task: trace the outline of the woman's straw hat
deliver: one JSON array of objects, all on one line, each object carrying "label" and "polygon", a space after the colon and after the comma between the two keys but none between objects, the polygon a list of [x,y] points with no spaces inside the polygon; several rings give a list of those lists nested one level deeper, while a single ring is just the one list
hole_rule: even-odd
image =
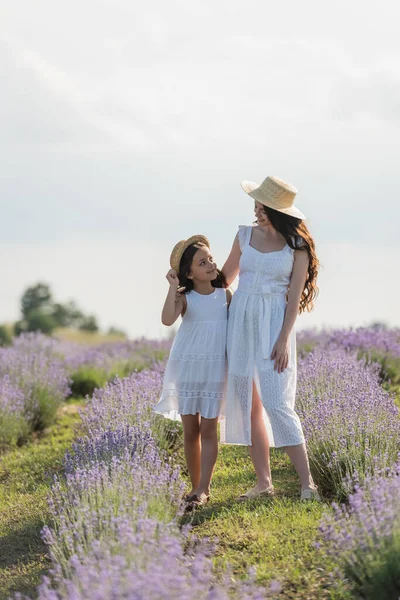
[{"label": "woman's straw hat", "polygon": [[172,269],[179,273],[180,264],[183,254],[188,247],[192,244],[201,243],[210,248],[210,243],[206,237],[202,235],[196,235],[191,237],[186,240],[182,240],[177,243],[174,248],[171,254],[170,259],[170,264]]},{"label": "woman's straw hat", "polygon": [[305,215],[293,205],[297,190],[293,185],[278,178],[273,176],[268,176],[261,185],[250,181],[242,181],[241,186],[245,192],[258,202],[270,208],[288,215],[304,220],[306,219]]}]

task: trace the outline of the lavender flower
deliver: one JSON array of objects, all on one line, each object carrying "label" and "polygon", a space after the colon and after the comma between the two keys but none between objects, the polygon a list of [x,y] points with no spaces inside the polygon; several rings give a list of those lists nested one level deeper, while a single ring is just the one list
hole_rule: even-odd
[{"label": "lavender flower", "polygon": [[357,360],[357,356],[342,349],[332,347],[316,350],[299,362],[297,409],[301,418],[307,442],[311,468],[316,482],[324,493],[341,498],[345,497],[349,491],[348,478],[361,482],[369,475],[395,463],[400,448],[400,426],[399,411],[395,404],[391,395],[381,387],[379,377],[379,366],[374,364],[368,366],[364,360]]},{"label": "lavender flower", "polygon": [[333,505],[333,513],[325,514],[320,526],[323,549],[338,560],[341,576],[349,579],[353,586],[356,597],[380,600],[382,598],[391,598],[396,599],[400,597],[400,463],[388,473],[365,479],[364,488],[358,487],[349,497],[348,505]]}]

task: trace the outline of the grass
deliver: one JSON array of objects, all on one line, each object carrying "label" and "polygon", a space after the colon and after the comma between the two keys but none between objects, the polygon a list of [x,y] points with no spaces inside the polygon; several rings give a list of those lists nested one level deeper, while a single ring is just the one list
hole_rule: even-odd
[{"label": "grass", "polygon": [[253,486],[255,481],[253,468],[246,448],[238,446],[221,446],[213,481],[212,498],[209,505],[192,516],[185,517],[183,522],[191,522],[194,527],[194,534],[201,538],[206,537],[216,542],[217,564],[231,563],[235,577],[246,577],[249,567],[257,567],[257,581],[263,586],[275,578],[284,585],[280,598],[301,600],[325,598],[338,599],[349,598],[345,590],[333,590],[330,574],[334,566],[326,562],[314,544],[317,538],[317,528],[322,514],[329,506],[317,502],[303,503],[299,501],[300,490],[296,474],[286,455],[279,450],[271,451],[271,465],[276,494],[275,498],[236,503],[235,498]]},{"label": "grass", "polygon": [[51,485],[52,475],[60,470],[65,452],[71,445],[78,432],[80,418],[76,410],[85,400],[75,400],[71,403],[66,403],[59,409],[55,423],[38,435],[32,436],[31,440],[24,446],[0,455],[0,600],[6,600],[13,592],[18,591],[35,597],[35,589],[50,566],[45,547],[40,536],[41,529],[49,520],[49,513],[46,500]]},{"label": "grass", "polygon": [[107,334],[99,332],[89,332],[71,328],[58,328],[53,331],[53,336],[62,341],[71,342],[88,345],[95,345],[107,342],[125,341],[127,336],[120,334]]}]

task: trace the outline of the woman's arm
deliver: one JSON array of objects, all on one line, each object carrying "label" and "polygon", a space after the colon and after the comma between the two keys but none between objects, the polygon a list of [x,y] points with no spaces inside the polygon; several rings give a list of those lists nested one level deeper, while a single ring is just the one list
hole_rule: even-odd
[{"label": "woman's arm", "polygon": [[238,237],[238,233],[235,237],[230,254],[223,267],[222,268],[222,272],[226,279],[228,286],[234,281],[239,272],[239,263],[241,255],[241,251]]},{"label": "woman's arm", "polygon": [[288,344],[289,336],[295,323],[298,314],[300,301],[307,275],[309,262],[309,257],[307,252],[303,250],[296,250],[294,256],[294,263],[292,272],[284,321],[281,332],[272,352],[271,359],[275,359],[274,369],[281,373],[288,365]]},{"label": "woman's arm", "polygon": [[169,326],[173,325],[178,318],[180,314],[182,314],[186,308],[186,299],[183,294],[178,294],[179,281],[176,273],[172,268],[168,273],[166,277],[170,285],[170,287],[163,307],[161,319],[163,325]]}]

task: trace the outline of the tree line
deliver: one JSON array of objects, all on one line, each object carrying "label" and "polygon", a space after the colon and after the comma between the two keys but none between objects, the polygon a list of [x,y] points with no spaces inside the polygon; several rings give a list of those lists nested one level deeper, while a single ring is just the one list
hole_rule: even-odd
[{"label": "tree line", "polygon": [[[85,314],[77,305],[75,301],[71,300],[65,303],[55,302],[50,286],[42,282],[40,282],[25,289],[20,301],[21,317],[18,321],[14,323],[12,333],[17,336],[25,332],[39,331],[50,336],[56,328],[72,328],[88,332],[98,332],[99,328],[97,320],[95,316],[91,314]],[[0,325],[0,345],[9,343],[10,332],[4,325]],[[125,333],[113,327],[108,330],[109,335],[113,333],[123,334]]]}]

